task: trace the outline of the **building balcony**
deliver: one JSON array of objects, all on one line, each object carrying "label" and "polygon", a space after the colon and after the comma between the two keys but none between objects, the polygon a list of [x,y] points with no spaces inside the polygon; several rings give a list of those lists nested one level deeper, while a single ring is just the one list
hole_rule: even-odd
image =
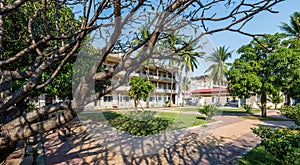
[{"label": "building balcony", "polygon": [[156,88],[158,89],[156,89],[152,92],[159,93],[176,93],[176,90],[166,89]]},{"label": "building balcony", "polygon": [[129,91],[130,90],[130,86],[121,86],[116,89],[114,90],[117,91]]}]

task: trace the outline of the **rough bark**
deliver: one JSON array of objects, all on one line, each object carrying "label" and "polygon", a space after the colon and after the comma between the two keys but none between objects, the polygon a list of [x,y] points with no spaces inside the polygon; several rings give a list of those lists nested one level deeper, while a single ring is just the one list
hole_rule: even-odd
[{"label": "rough bark", "polygon": [[14,144],[1,145],[0,148],[0,154],[1,152],[0,157],[0,164],[4,163],[4,162],[9,155],[13,152],[15,151],[17,144],[18,143],[12,143]]},{"label": "rough bark", "polygon": [[[1,15],[0,13],[0,60],[3,60],[3,54],[4,52],[2,42],[3,44],[4,29],[4,15]],[[0,11],[3,7],[4,9],[4,0],[0,0]]]},{"label": "rough bark", "polygon": [[70,121],[77,116],[75,112],[71,109],[72,110],[66,110],[54,117],[45,121],[41,121],[36,123],[29,124],[17,127],[13,129],[9,130],[1,131],[2,136],[0,136],[0,146],[5,145],[19,141],[35,135],[44,133],[56,128],[57,128],[65,124]]},{"label": "rough bark", "polygon": [[23,115],[18,118],[16,118],[8,123],[0,127],[0,130],[4,131],[5,130],[10,130],[15,128],[19,126],[26,125],[24,124],[30,123],[46,115],[50,114],[59,110],[65,110],[69,108],[68,102],[65,102],[61,103],[51,104],[49,105],[32,111]]},{"label": "rough bark", "polygon": [[266,94],[262,94],[261,97],[261,105],[262,117],[266,117],[267,115],[267,104],[266,106],[267,102],[267,95]]}]

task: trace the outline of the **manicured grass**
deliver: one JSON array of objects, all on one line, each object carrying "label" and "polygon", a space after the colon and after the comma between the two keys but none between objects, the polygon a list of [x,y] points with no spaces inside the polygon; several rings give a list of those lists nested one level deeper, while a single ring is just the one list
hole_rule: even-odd
[{"label": "manicured grass", "polygon": [[198,112],[199,107],[178,107],[174,108],[167,108],[171,110],[185,111],[191,111]]},{"label": "manicured grass", "polygon": [[186,128],[190,127],[204,124],[209,122],[213,122],[215,120],[206,120],[202,115],[188,114],[165,112],[146,111],[144,112],[139,111],[137,112],[132,111],[128,112],[113,112],[93,113],[88,113],[80,114],[80,117],[98,122],[108,120],[110,124],[116,128],[129,133],[140,136],[155,134],[165,130],[173,130],[182,128]]},{"label": "manicured grass", "polygon": [[259,145],[254,148],[242,158],[238,160],[238,164],[241,165],[262,165],[271,164],[278,165],[282,163],[277,159],[277,158],[267,151],[265,150],[264,146],[260,145]]},{"label": "manicured grass", "polygon": [[157,116],[165,119],[169,121],[175,123],[172,125],[176,125],[176,128],[185,128],[189,127],[194,126],[205,124],[205,123],[215,121],[213,120],[206,120],[202,115],[186,114],[182,114],[167,112],[160,112],[162,113],[158,113]]},{"label": "manicured grass", "polygon": [[[245,111],[247,110],[241,109],[222,109],[222,113],[248,113],[248,112]],[[253,109],[252,111],[251,109],[249,113],[252,113],[253,115],[253,113],[257,113],[261,111],[258,109]]]},{"label": "manicured grass", "polygon": [[79,116],[85,119],[89,119],[95,121],[111,120],[121,116],[123,114],[119,112],[102,112],[102,114],[100,113],[81,113]]},{"label": "manicured grass", "polygon": [[[231,108],[233,109],[225,108],[220,108],[222,109],[218,109],[223,113],[248,113],[248,112],[245,112],[247,111],[241,108]],[[198,111],[198,109],[202,107],[177,107],[175,108],[164,108],[167,110],[185,111],[199,112]],[[261,111],[258,109],[254,109],[249,112],[249,113],[257,113]]]}]

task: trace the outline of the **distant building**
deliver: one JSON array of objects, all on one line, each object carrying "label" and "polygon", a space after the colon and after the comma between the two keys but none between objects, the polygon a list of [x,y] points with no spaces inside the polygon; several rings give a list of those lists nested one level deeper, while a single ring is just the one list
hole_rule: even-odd
[{"label": "distant building", "polygon": [[[219,96],[220,94],[220,99],[219,104],[222,106],[226,105],[224,104],[232,103],[232,105],[236,104],[239,107],[241,103],[246,104],[244,103],[251,105],[253,109],[254,108],[259,108],[261,103],[260,102],[260,96],[258,95],[252,95],[250,98],[244,99],[235,98],[231,96],[227,88],[228,82],[226,82],[219,87],[219,85],[213,83],[213,82],[209,77],[208,75],[200,75],[202,76],[191,77],[191,85],[192,83],[190,94],[191,92],[191,99],[190,104],[197,106],[201,106],[209,104],[217,104],[218,102]],[[276,107],[273,103],[268,100],[267,103],[267,107],[272,108]],[[278,109],[279,108],[284,105],[284,102],[277,104]]]},{"label": "distant building", "polygon": [[219,103],[222,105],[233,99],[230,94],[226,87],[227,83],[227,82],[219,87],[219,85],[214,84],[212,80],[210,79],[208,75],[203,75],[199,76],[191,77],[191,85],[192,83],[191,90],[191,99],[192,97],[191,104],[193,105],[202,106],[208,104],[217,104],[220,94],[220,99]]},{"label": "distant building", "polygon": [[[138,77],[142,77],[150,81],[154,84],[156,88],[151,94],[147,101],[145,102],[141,100],[140,103],[145,107],[161,107],[165,105],[165,100],[171,100],[173,105],[178,103],[177,95],[178,91],[176,78],[174,68],[167,66],[163,66],[158,63],[155,64],[152,64],[146,67],[144,66],[139,67],[137,70],[130,74],[125,83],[110,93],[100,98],[94,105],[100,108],[130,108],[134,106],[133,99],[127,94],[130,88],[129,81],[130,78],[135,76]],[[108,69],[117,63],[119,63],[121,59],[121,54],[110,54],[106,60],[105,65],[105,69]],[[122,71],[112,77],[112,83],[120,81],[124,79],[126,71]]]},{"label": "distant building", "polygon": [[[124,79],[127,79],[126,82],[114,90],[110,93],[100,98],[94,102],[89,103],[86,107],[97,108],[130,108],[134,107],[134,102],[132,98],[127,94],[130,88],[129,83],[130,78],[135,77],[142,77],[150,81],[155,85],[155,89],[151,94],[147,101],[139,101],[145,107],[163,107],[166,100],[170,100],[173,105],[177,105],[179,100],[177,95],[178,91],[176,76],[176,70],[173,68],[166,65],[162,65],[158,63],[149,65],[148,67],[141,65],[138,69],[131,73],[129,77],[125,77],[126,71],[122,71],[112,77],[111,82],[113,84]],[[58,102],[63,100],[56,96],[54,97],[43,94],[31,100],[33,104],[34,102],[37,106],[42,107],[49,103],[53,103]],[[109,55],[104,64],[104,69],[108,70],[108,69],[121,61],[122,54],[115,53]]]}]

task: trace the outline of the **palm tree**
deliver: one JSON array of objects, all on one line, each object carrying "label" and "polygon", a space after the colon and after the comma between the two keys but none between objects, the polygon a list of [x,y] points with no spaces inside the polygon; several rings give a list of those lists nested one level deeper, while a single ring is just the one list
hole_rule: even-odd
[{"label": "palm tree", "polygon": [[[286,23],[283,22],[282,21],[281,26],[278,27],[289,35],[293,37],[295,37],[296,40],[300,40],[300,14],[299,12],[295,12],[294,14],[290,16],[290,25]],[[285,95],[287,96],[287,104],[289,105],[291,104],[290,97],[289,95]]]},{"label": "palm tree", "polygon": [[183,77],[181,85],[183,90],[184,90],[183,105],[184,107],[184,102],[186,98],[185,99],[185,94],[187,94],[187,91],[190,89],[191,81],[187,76],[187,75],[184,77]]},{"label": "palm tree", "polygon": [[[196,46],[188,42],[184,41],[183,42],[185,46],[186,44],[186,49],[179,52],[179,55],[181,63],[179,64],[181,69],[180,75],[181,85],[182,84],[186,84],[184,85],[183,85],[184,89],[184,94],[186,94],[188,89],[186,85],[191,82],[188,79],[188,75],[189,71],[190,71],[194,72],[198,67],[199,62],[198,59],[203,57],[205,53],[206,52],[196,52],[195,49]],[[185,98],[184,96],[183,99],[182,105],[184,106],[184,102]],[[185,75],[185,77],[183,77],[182,75],[184,69]],[[181,79],[182,77],[184,78],[182,79]]]},{"label": "palm tree", "polygon": [[226,75],[228,71],[228,63],[226,63],[226,60],[231,57],[232,53],[232,51],[227,50],[230,48],[225,48],[225,46],[223,46],[216,49],[214,49],[214,51],[210,56],[206,57],[205,61],[210,62],[212,62],[212,64],[205,72],[205,73],[210,72],[209,76],[213,81],[214,83],[218,83],[219,87],[218,101],[217,104],[219,104],[220,100],[220,95],[221,85],[224,84]]},{"label": "palm tree", "polygon": [[[202,52],[196,52],[195,50],[196,46],[194,45],[182,38],[178,37],[178,32],[173,33],[175,34],[170,35],[169,34],[163,42],[162,43],[163,48],[167,48],[172,52],[176,54],[173,58],[169,60],[169,66],[170,66],[175,69],[179,77],[180,82],[181,82],[182,72],[184,69],[187,77],[188,72],[196,70],[199,63],[197,59],[203,57],[204,53]],[[174,71],[173,69],[172,73],[172,77],[173,77]],[[172,78],[172,83],[170,84],[173,84],[173,80]]]},{"label": "palm tree", "polygon": [[183,81],[182,86],[182,87],[185,91],[186,94],[186,91],[190,89],[191,82],[189,78],[185,76],[186,77],[183,77],[182,83]]},{"label": "palm tree", "polygon": [[292,36],[293,36],[298,40],[300,40],[300,14],[299,12],[295,12],[291,17],[290,15],[290,25],[286,23],[283,22],[281,23],[282,25],[278,27],[289,35]]}]

